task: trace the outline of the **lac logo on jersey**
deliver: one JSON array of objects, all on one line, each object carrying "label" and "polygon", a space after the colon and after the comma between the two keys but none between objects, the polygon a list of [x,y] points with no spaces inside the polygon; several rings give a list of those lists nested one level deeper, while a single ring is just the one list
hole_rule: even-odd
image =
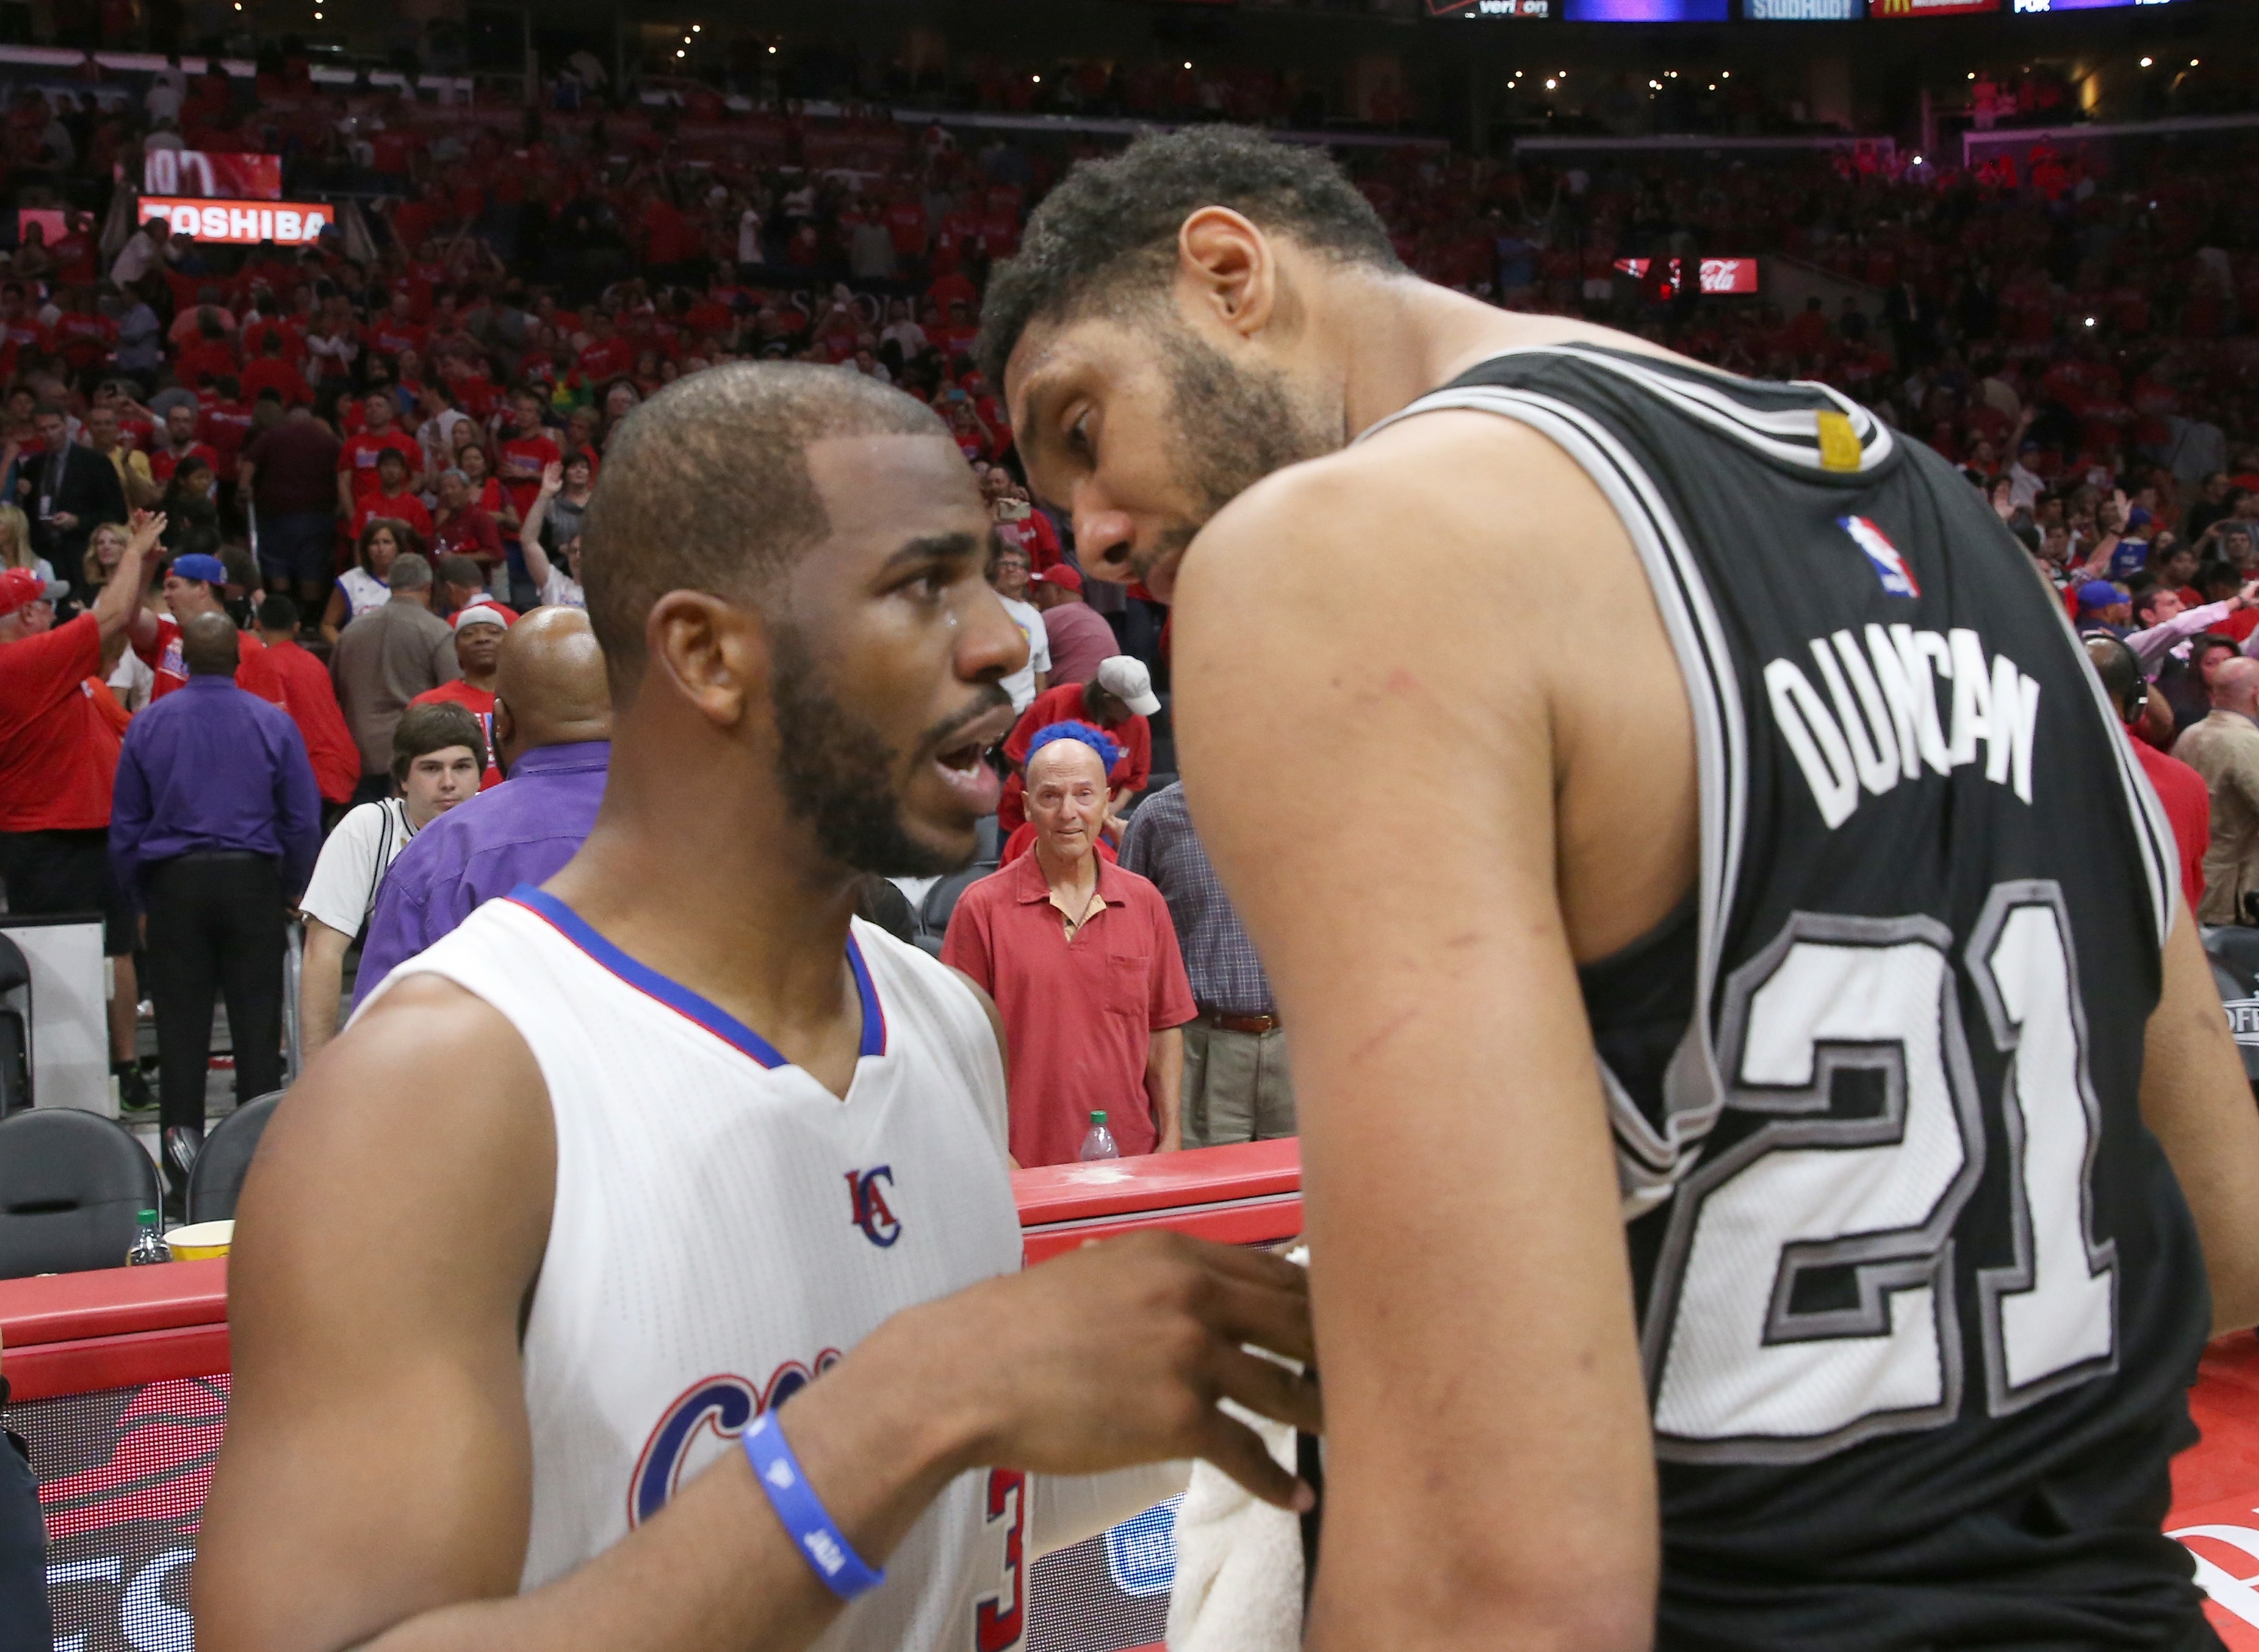
[{"label": "lac logo on jersey", "polygon": [[1857,515],[1837,517],[1838,523],[1869,559],[1876,572],[1883,589],[1889,595],[1917,599],[1921,595],[1919,584],[1897,547],[1872,520]]},{"label": "lac logo on jersey", "polygon": [[844,1173],[850,1187],[853,1221],[873,1244],[881,1248],[890,1248],[901,1236],[901,1224],[891,1210],[880,1184],[892,1182],[891,1166],[881,1165],[865,1171],[850,1171]]}]

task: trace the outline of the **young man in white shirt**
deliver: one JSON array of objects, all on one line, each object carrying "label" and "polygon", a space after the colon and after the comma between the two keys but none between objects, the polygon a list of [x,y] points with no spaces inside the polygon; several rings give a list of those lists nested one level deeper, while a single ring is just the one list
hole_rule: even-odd
[{"label": "young man in white shirt", "polygon": [[346,814],[324,843],[299,908],[307,925],[300,986],[303,1066],[333,1037],[339,1023],[345,955],[363,929],[388,866],[413,836],[433,819],[477,794],[487,759],[486,745],[477,717],[460,704],[413,704],[403,713],[395,735],[392,773],[401,794],[358,806]]}]

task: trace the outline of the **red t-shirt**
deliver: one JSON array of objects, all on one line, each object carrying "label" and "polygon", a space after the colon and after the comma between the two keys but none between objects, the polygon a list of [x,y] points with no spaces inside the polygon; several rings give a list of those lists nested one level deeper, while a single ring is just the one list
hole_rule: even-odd
[{"label": "red t-shirt", "polygon": [[[1020,718],[1004,744],[1004,752],[1016,768],[1024,764],[1034,734],[1055,723],[1078,721],[1102,727],[1084,705],[1082,683],[1065,683],[1038,694]],[[1122,751],[1108,777],[1113,790],[1144,791],[1151,775],[1151,726],[1146,717],[1133,713],[1123,724],[1102,730]],[[1025,822],[1023,778],[1016,772],[1008,778],[999,808],[999,828],[1008,834]]]},{"label": "red t-shirt", "polygon": [[[155,639],[146,649],[136,643],[135,652],[154,673],[151,702],[184,686],[189,677],[182,653],[181,627],[170,616],[160,616]],[[288,710],[289,700],[281,679],[257,635],[241,633],[239,638],[239,664],[235,678],[238,687]]]},{"label": "red t-shirt", "polygon": [[168,482],[182,462],[188,458],[200,458],[213,467],[217,475],[220,457],[214,448],[202,442],[192,441],[186,453],[176,457],[167,445],[159,445],[149,452],[148,457],[153,480],[160,484]]},{"label": "red t-shirt", "polygon": [[2192,915],[2198,908],[2206,887],[2202,864],[2210,839],[2210,803],[2208,787],[2203,777],[2191,765],[2129,735],[2128,741],[2149,779],[2173,831],[2180,864],[2182,888]]},{"label": "red t-shirt", "polygon": [[358,499],[349,536],[356,543],[370,519],[381,517],[404,523],[421,536],[428,546],[434,534],[431,512],[414,494],[389,495],[372,492]]},{"label": "red t-shirt", "polygon": [[248,362],[239,376],[239,385],[245,401],[255,403],[263,389],[274,388],[285,407],[312,402],[312,392],[301,371],[282,358],[261,356]]},{"label": "red t-shirt", "polygon": [[96,699],[94,680],[100,672],[101,644],[97,621],[88,612],[46,633],[0,647],[0,831],[87,830],[108,826],[121,735]]},{"label": "red t-shirt", "polygon": [[264,649],[264,657],[272,665],[285,690],[284,706],[303,737],[321,796],[331,804],[349,801],[361,776],[362,758],[338,704],[330,673],[322,661],[290,640]]},{"label": "red t-shirt", "polygon": [[546,464],[561,460],[562,453],[556,442],[545,434],[531,437],[515,437],[502,444],[501,450],[500,477],[521,522],[538,495],[542,470]]},{"label": "red t-shirt", "polygon": [[480,784],[481,792],[501,783],[504,778],[495,763],[493,712],[495,696],[493,691],[479,688],[460,678],[415,695],[410,704],[449,703],[462,705],[479,719],[489,758]]},{"label": "red t-shirt", "polygon": [[447,520],[435,524],[431,536],[435,559],[440,556],[457,554],[468,556],[488,564],[500,559],[503,556],[498,528],[493,517],[476,505],[469,505]]},{"label": "red t-shirt", "polygon": [[1039,858],[1030,853],[966,889],[952,913],[942,949],[942,960],[964,972],[994,998],[1012,1057],[1009,1078],[1010,1150],[1021,1166],[1073,1162],[1094,1110],[1106,1110],[1109,1129],[1125,1157],[1151,1153],[1158,1134],[1144,1082],[1151,1033],[1184,1025],[1197,1013],[1166,903],[1151,881],[1101,858],[1096,890],[1105,904],[1067,940],[1061,914],[1051,906]]},{"label": "red t-shirt", "polygon": [[353,493],[357,502],[378,491],[377,455],[388,449],[401,452],[406,461],[410,478],[423,468],[424,454],[418,441],[395,427],[381,436],[363,431],[350,437],[341,445],[338,464],[338,471],[353,473]]},{"label": "red t-shirt", "polygon": [[608,339],[592,340],[578,355],[578,367],[585,381],[592,385],[628,372],[633,366],[635,346],[631,340],[616,334]]}]

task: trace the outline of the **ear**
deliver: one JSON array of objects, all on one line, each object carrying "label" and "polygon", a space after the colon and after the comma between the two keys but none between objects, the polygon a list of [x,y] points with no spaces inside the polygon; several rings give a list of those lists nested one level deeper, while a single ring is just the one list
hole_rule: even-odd
[{"label": "ear", "polygon": [[709,593],[680,589],[663,595],[653,605],[646,621],[645,643],[651,671],[717,729],[735,728],[752,707],[761,704],[770,666],[766,631],[757,615]]},{"label": "ear", "polygon": [[1180,226],[1179,237],[1179,283],[1180,292],[1229,330],[1250,338],[1272,321],[1279,300],[1276,249],[1263,231],[1235,210],[1210,205],[1194,211]]},{"label": "ear", "polygon": [[491,711],[492,750],[488,751],[489,761],[494,760],[500,747],[509,740],[514,732],[515,720],[505,700],[497,693],[494,701]]}]

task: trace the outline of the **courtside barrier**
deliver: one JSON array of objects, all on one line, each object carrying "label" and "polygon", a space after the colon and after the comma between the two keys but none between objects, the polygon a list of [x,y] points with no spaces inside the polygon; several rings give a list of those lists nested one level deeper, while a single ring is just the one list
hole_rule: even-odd
[{"label": "courtside barrier", "polygon": [[[225,1261],[0,1282],[0,1337],[15,1398],[7,1422],[32,1443],[48,1529],[58,1652],[193,1652],[193,1627],[187,1612],[197,1521],[225,1422],[228,1387]],[[1144,1227],[1165,1226],[1231,1243],[1271,1243],[1301,1228],[1300,1155],[1291,1140],[1019,1172],[1014,1178],[1030,1261]],[[2204,1440],[2175,1462],[2173,1507],[2165,1528],[2190,1549],[2212,1620],[2233,1652],[2259,1652],[2259,1340],[2245,1333],[2217,1342],[2205,1358],[2191,1403]],[[1173,1573],[1172,1509],[1166,1504],[1103,1535],[1039,1561],[1030,1570],[1027,1605],[1027,1652],[1153,1652],[1162,1639]]]}]

